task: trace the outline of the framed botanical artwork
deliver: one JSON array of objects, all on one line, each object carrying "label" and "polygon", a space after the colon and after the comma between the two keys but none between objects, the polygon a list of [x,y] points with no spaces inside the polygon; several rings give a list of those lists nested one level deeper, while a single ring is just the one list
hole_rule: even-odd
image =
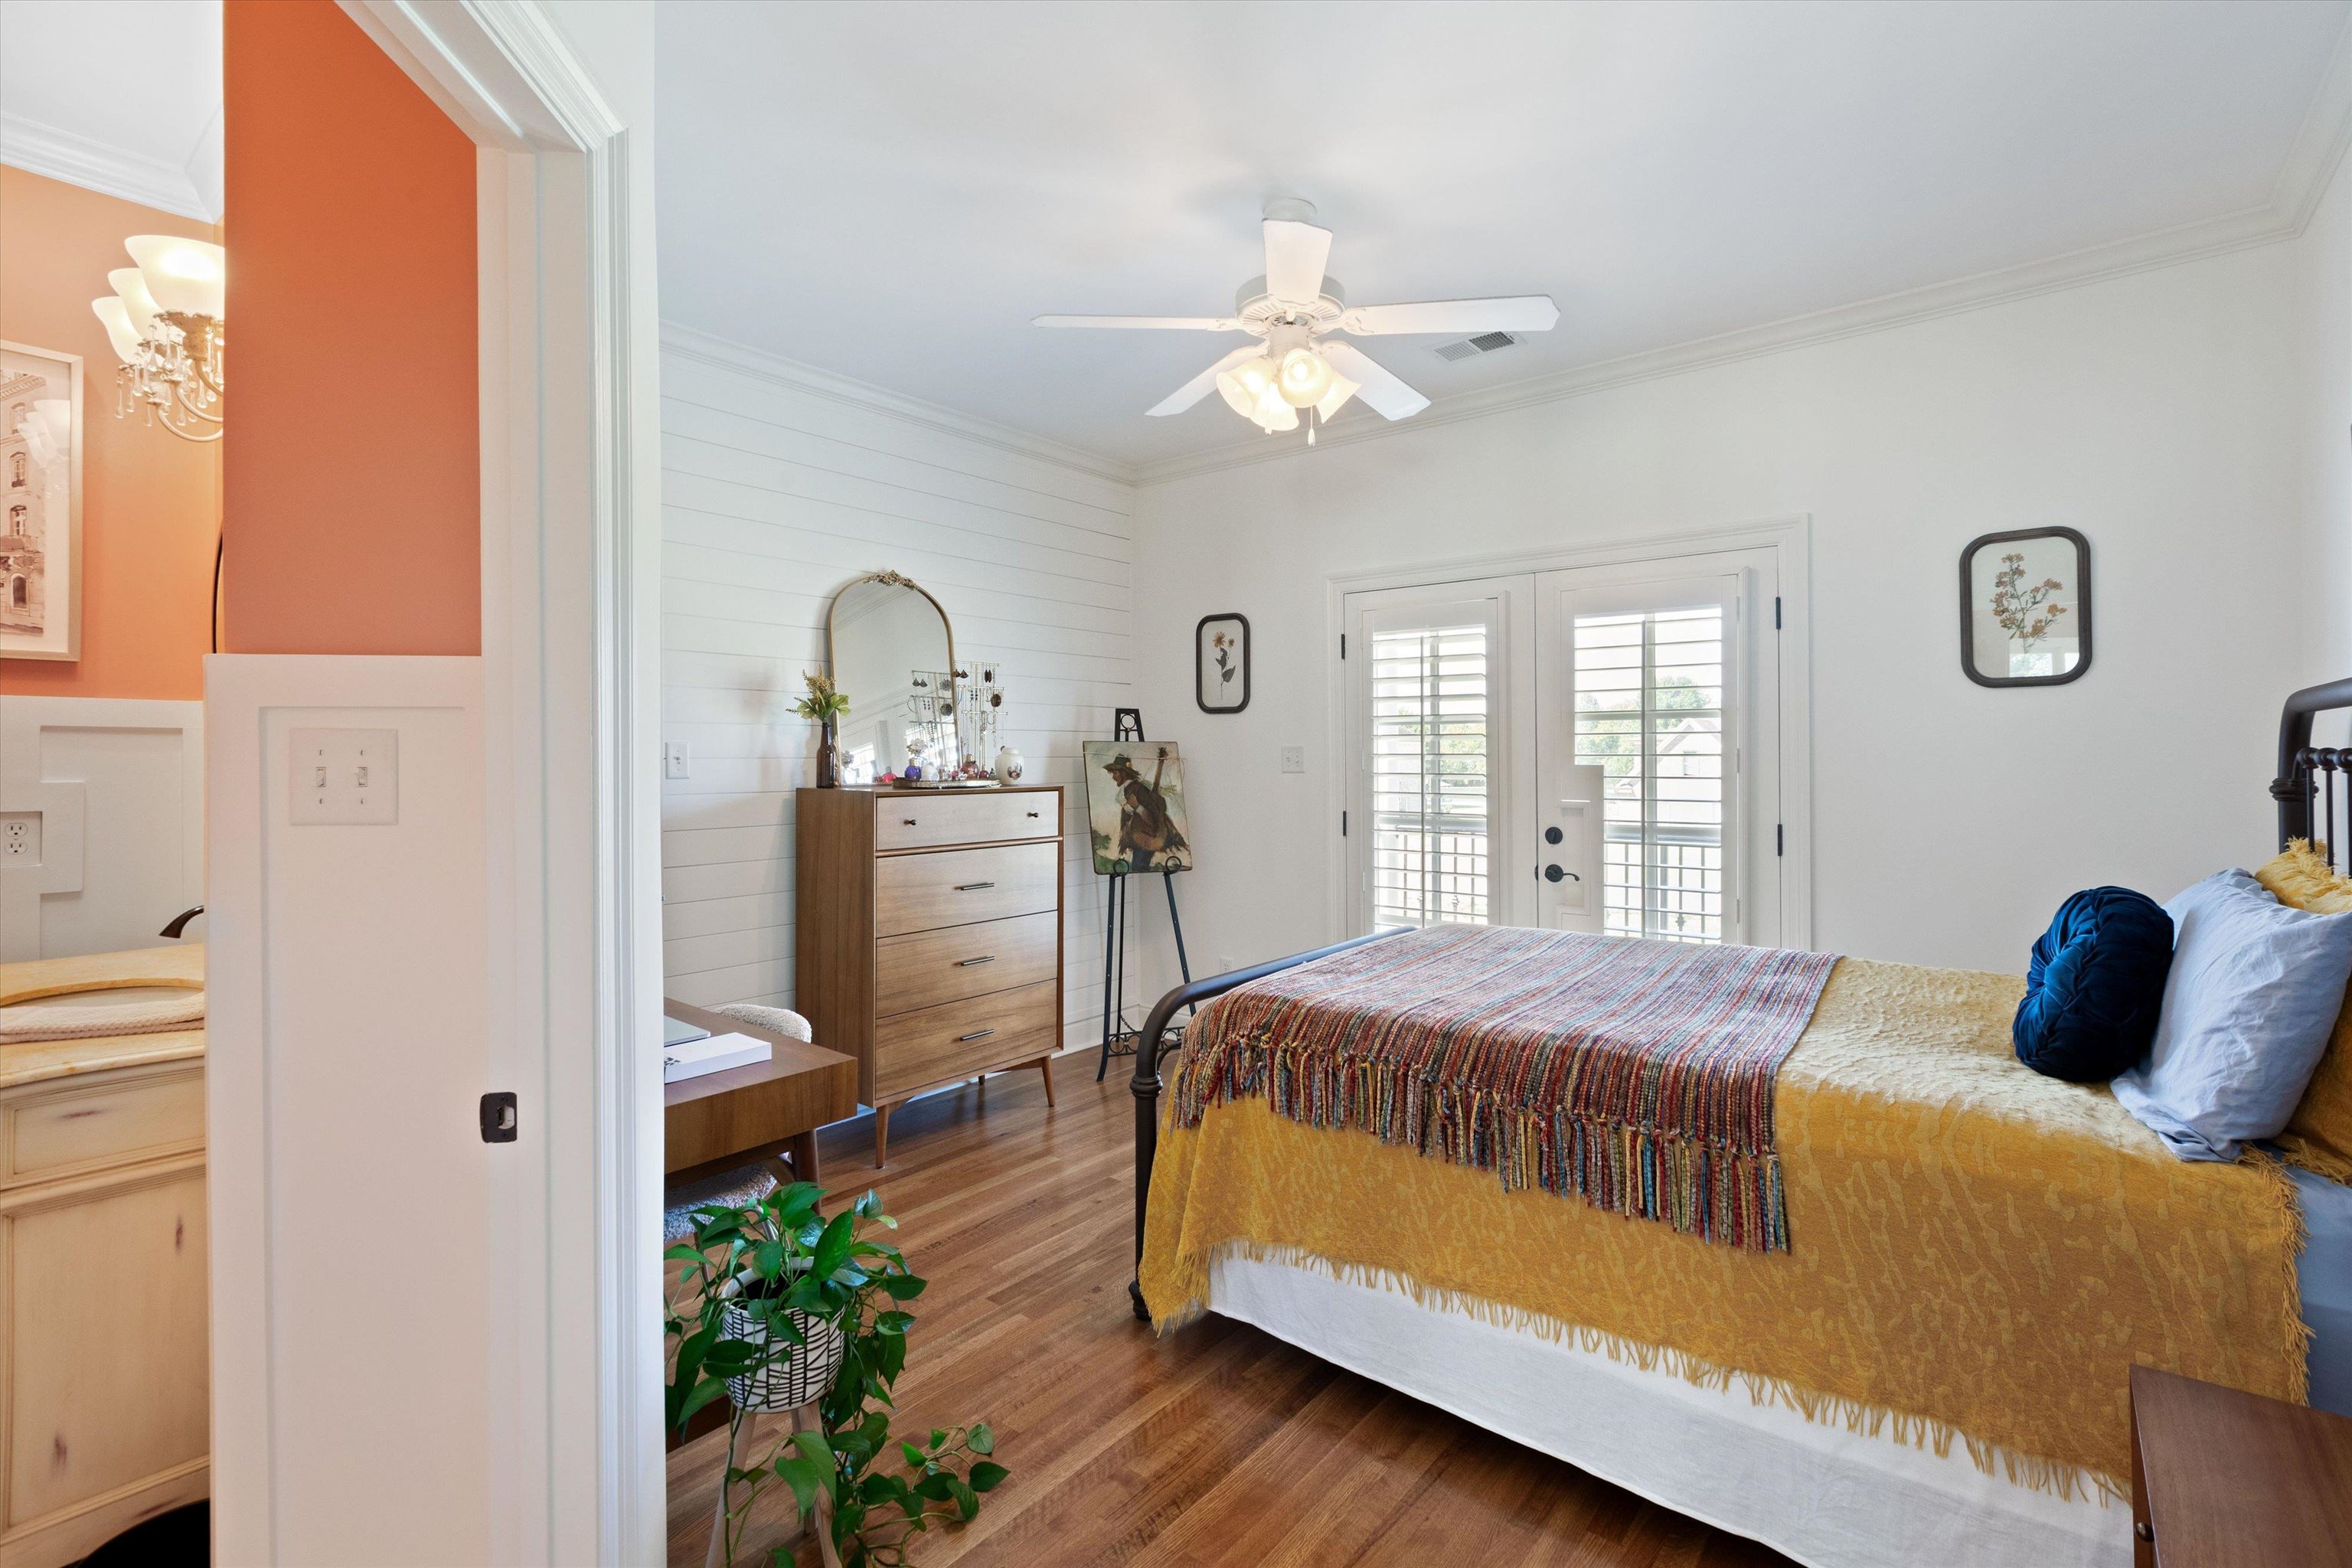
[{"label": "framed botanical artwork", "polygon": [[2068,527],[2048,527],[1986,534],[1971,542],[1962,552],[1959,568],[1961,660],[1966,675],[1987,687],[2063,684],[2078,679],[2089,668],[2093,651],[2090,546],[2083,534]]},{"label": "framed botanical artwork", "polygon": [[1088,741],[1082,743],[1094,868],[1097,874],[1113,876],[1142,871],[1190,870],[1192,860],[1181,758],[1174,743],[1131,741]]},{"label": "framed botanical artwork", "polygon": [[1246,617],[1235,612],[1203,616],[1196,626],[1196,700],[1202,712],[1234,713],[1246,708],[1250,700],[1250,627]]},{"label": "framed botanical artwork", "polygon": [[0,658],[77,661],[79,650],[82,476],[82,360],[79,356],[0,340]]}]

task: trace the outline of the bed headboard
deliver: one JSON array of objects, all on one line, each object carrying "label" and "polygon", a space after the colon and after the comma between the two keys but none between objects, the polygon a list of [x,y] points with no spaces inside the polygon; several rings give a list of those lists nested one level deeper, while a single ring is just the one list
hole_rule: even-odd
[{"label": "bed headboard", "polygon": [[2352,679],[2296,690],[2285,701],[2281,715],[2277,772],[2270,789],[2277,805],[2280,848],[2291,838],[2306,838],[2320,847],[2331,868],[2336,866],[2339,846],[2346,846],[2345,869],[2352,868],[2352,748],[2315,747],[2311,743],[2314,716],[2333,710],[2352,710]]}]

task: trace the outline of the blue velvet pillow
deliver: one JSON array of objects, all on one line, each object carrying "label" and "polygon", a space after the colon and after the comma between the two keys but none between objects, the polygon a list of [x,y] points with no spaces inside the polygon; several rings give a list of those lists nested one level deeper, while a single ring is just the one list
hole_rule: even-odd
[{"label": "blue velvet pillow", "polygon": [[2139,892],[2117,887],[2101,887],[2075,893],[2062,904],[2048,930],[2032,948],[2026,991],[2013,1020],[2012,1039],[2018,1059],[2043,1075],[2077,1082],[2105,1082],[2129,1068],[2147,1053],[2158,1026],[2173,947],[2173,921],[2164,908]]}]

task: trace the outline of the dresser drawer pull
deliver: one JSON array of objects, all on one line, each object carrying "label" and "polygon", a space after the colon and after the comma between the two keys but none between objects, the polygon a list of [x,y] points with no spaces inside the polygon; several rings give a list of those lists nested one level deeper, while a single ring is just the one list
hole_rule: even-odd
[{"label": "dresser drawer pull", "polygon": [[995,955],[982,955],[956,962],[956,967],[970,967],[986,963],[993,961]]},{"label": "dresser drawer pull", "polygon": [[958,1037],[958,1043],[969,1042],[992,1036],[995,1031],[992,1026],[970,1033]]},{"label": "dresser drawer pull", "polygon": [[902,826],[918,826],[918,821],[914,818],[902,819]]},{"label": "dresser drawer pull", "polygon": [[1041,814],[1036,811],[1030,811],[1026,813],[1027,817],[1031,819],[1035,819],[1039,818]]},{"label": "dresser drawer pull", "polygon": [[989,889],[996,885],[993,881],[981,881],[971,883],[956,885],[955,891]]}]

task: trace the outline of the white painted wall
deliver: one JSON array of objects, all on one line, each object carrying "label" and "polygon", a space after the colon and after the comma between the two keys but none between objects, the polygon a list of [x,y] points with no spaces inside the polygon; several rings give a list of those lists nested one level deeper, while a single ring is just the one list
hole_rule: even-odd
[{"label": "white painted wall", "polygon": [[[2122,882],[2163,897],[2221,865],[2258,861],[2270,847],[2269,764],[2277,701],[2315,662],[2303,441],[2305,324],[2294,313],[2303,247],[2283,243],[1479,417],[1144,486],[1138,510],[1138,695],[1154,730],[1184,743],[1201,869],[1183,880],[1195,962],[1259,960],[1339,934],[1324,891],[1339,843],[1326,792],[1337,734],[1327,703],[1326,580],[1334,573],[1810,515],[1814,529],[1813,731],[1816,944],[1865,956],[2016,972],[2060,899],[2083,885]],[[1976,534],[2045,522],[2078,527],[2094,546],[2095,662],[2083,680],[2053,689],[1987,690],[1963,677],[1958,657],[1957,560]],[[1255,628],[1254,703],[1239,717],[1203,716],[1191,699],[1192,626],[1211,611],[1243,611]],[[1307,773],[1276,771],[1283,743],[1309,747]]]},{"label": "white painted wall", "polygon": [[[790,711],[803,693],[803,672],[824,668],[825,610],[837,588],[869,571],[896,569],[935,595],[952,620],[959,662],[996,661],[1008,693],[1006,732],[1037,780],[1071,787],[1068,822],[1081,823],[1079,742],[1109,735],[1115,707],[1132,703],[1129,654],[1132,487],[1099,462],[675,330],[666,335],[663,365],[663,740],[688,747],[691,777],[664,782],[663,872],[667,993],[702,1005],[742,999],[790,1006],[793,990],[793,789],[813,782],[814,728]],[[1100,1025],[1100,889],[1074,831],[1066,858],[1066,1038],[1090,1040]]]},{"label": "white painted wall", "polygon": [[[2305,449],[2301,466],[2306,557],[2305,678],[2314,682],[2352,675],[2352,159],[2346,159],[2294,247],[2296,268],[2294,306],[2304,407],[2300,429]],[[2341,744],[2343,725],[2332,738]]]}]

